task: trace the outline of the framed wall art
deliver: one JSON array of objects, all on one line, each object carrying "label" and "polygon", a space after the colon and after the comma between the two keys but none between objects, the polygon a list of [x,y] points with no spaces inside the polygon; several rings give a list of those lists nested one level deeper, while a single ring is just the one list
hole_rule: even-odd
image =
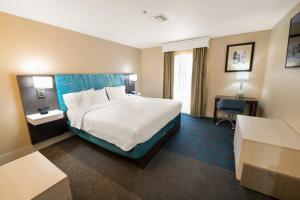
[{"label": "framed wall art", "polygon": [[289,37],[287,50],[286,63],[285,67],[288,68],[300,67],[300,13],[296,14],[291,20],[290,25]]},{"label": "framed wall art", "polygon": [[248,43],[244,43],[228,45],[227,48],[226,57],[225,72],[243,72],[247,71],[248,72],[252,71],[253,59],[254,54],[255,42],[250,42]]}]

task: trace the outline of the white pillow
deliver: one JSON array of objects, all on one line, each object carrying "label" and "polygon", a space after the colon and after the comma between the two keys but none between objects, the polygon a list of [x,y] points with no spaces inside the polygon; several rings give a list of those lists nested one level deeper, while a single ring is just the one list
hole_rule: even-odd
[{"label": "white pillow", "polygon": [[71,110],[79,108],[86,105],[83,104],[85,104],[84,100],[84,96],[89,94],[89,93],[93,92],[94,89],[89,89],[91,90],[80,91],[82,92],[68,93],[63,95],[63,99],[65,103],[65,104],[70,111],[71,108]]},{"label": "white pillow", "polygon": [[102,103],[109,101],[107,96],[106,93],[105,89],[102,89],[98,90],[93,90],[92,92],[84,94],[83,97],[83,102],[84,106],[88,106],[97,104]]},{"label": "white pillow", "polygon": [[107,87],[105,88],[108,96],[109,100],[115,100],[120,99],[128,97],[127,96],[125,92],[125,86],[123,85],[124,86],[111,87]]}]

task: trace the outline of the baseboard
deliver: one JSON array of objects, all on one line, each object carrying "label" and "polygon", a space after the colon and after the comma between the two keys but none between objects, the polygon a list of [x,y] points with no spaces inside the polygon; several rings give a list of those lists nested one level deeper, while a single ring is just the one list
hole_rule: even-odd
[{"label": "baseboard", "polygon": [[33,152],[34,152],[34,148],[33,145],[28,145],[30,146],[26,146],[22,148],[16,150],[12,152],[10,152],[1,156],[0,157],[0,166],[4,164],[12,161],[20,157],[24,156]]},{"label": "baseboard", "polygon": [[57,143],[73,136],[73,135],[75,135],[70,132],[67,132],[65,133],[50,139],[44,141],[33,145],[26,146],[24,147],[0,156],[0,166],[4,164],[12,161],[19,158],[31,153],[38,151],[51,145]]}]

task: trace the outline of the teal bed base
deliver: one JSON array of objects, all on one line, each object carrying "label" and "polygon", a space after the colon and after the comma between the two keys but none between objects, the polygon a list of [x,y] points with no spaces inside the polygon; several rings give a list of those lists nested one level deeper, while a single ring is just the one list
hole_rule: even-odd
[{"label": "teal bed base", "polygon": [[159,143],[159,141],[171,135],[168,134],[171,133],[175,132],[179,129],[180,125],[181,115],[179,114],[165,126],[156,133],[152,138],[147,141],[143,143],[139,144],[129,151],[124,151],[115,145],[98,138],[84,131],[70,126],[70,123],[69,126],[71,131],[75,134],[82,138],[103,148],[110,151],[122,156],[132,159],[136,159],[134,160],[140,159],[146,155],[155,145]]}]

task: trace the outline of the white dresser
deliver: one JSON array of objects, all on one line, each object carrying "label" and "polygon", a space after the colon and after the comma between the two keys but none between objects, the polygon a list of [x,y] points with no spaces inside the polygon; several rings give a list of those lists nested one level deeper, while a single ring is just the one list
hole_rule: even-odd
[{"label": "white dresser", "polygon": [[[278,183],[277,178],[280,176],[284,176],[293,179],[294,183],[300,184],[300,134],[283,121],[279,120],[246,116],[238,115],[234,139],[234,149],[236,173],[236,178],[242,182],[243,177],[252,179],[252,185],[258,185],[254,181],[260,182],[264,181],[258,177],[253,177],[250,173],[255,172],[251,168],[256,168],[259,172],[255,174],[262,177],[264,173],[270,173],[266,177],[271,176],[273,177],[271,181],[273,185]],[[250,166],[250,170],[245,173],[245,166]],[[274,190],[274,188],[269,188],[269,190]],[[264,178],[265,181],[268,178]],[[265,187],[262,184],[261,187]]]},{"label": "white dresser", "polygon": [[39,152],[35,152],[25,156],[9,163],[0,166],[0,200],[28,200],[32,199],[37,200],[71,200],[72,198],[67,175],[65,174],[53,164]]}]

